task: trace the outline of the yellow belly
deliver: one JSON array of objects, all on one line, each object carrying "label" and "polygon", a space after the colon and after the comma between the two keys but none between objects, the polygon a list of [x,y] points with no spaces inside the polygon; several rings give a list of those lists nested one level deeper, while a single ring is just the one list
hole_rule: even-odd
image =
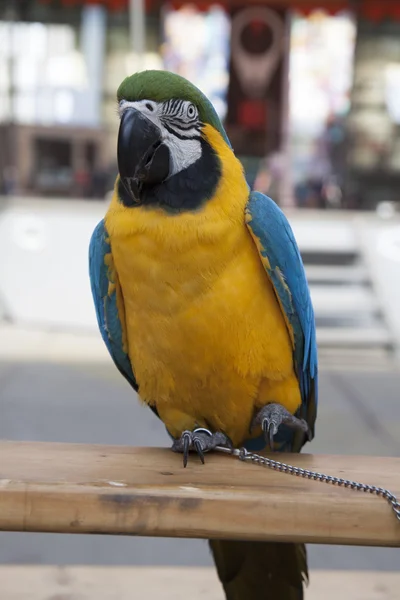
[{"label": "yellow belly", "polygon": [[201,213],[170,216],[161,211],[138,208],[125,209],[114,199],[106,219],[106,227],[109,232],[114,263],[118,274],[124,300],[129,353],[142,400],[157,407],[160,416],[173,436],[179,436],[183,430],[201,426],[224,431],[237,445],[249,437],[249,426],[255,409],[271,401],[279,402],[294,413],[300,403],[299,387],[293,369],[291,341],[275,294],[244,221],[244,209],[248,194],[248,188],[242,184],[229,208],[229,218],[221,218],[221,197],[217,205],[213,200]]},{"label": "yellow belly", "polygon": [[272,287],[259,259],[256,249],[244,225],[233,256],[217,270],[215,256],[217,249],[212,246],[209,250],[209,260],[214,272],[207,271],[207,251],[203,248],[193,249],[185,256],[171,253],[163,258],[155,242],[140,236],[112,250],[124,298],[129,352],[142,399],[156,408],[172,435],[178,435],[185,429],[199,425],[225,431],[236,444],[248,436],[250,420],[256,407],[271,401],[279,401],[294,413],[300,402],[298,384],[293,372],[291,341]]}]

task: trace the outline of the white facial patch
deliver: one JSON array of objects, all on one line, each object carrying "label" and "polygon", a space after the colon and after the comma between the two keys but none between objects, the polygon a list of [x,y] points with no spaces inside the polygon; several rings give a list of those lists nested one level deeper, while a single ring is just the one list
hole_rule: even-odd
[{"label": "white facial patch", "polygon": [[163,140],[170,150],[171,162],[171,171],[170,176],[171,176],[187,168],[201,157],[202,153],[201,144],[199,140],[191,139],[187,139],[183,140],[178,138],[169,132],[164,130],[163,135]]},{"label": "white facial patch", "polygon": [[149,100],[142,100],[133,102],[122,100],[118,109],[120,117],[129,108],[133,108],[139,111],[160,130],[162,140],[169,149],[170,153],[171,165],[169,177],[187,168],[198,160],[202,154],[202,149],[200,139],[200,126],[197,109],[190,101],[172,100],[162,103]]}]

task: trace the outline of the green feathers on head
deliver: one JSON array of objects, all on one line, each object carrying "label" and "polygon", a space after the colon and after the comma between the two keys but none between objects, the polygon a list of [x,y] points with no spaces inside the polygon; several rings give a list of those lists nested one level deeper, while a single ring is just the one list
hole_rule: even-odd
[{"label": "green feathers on head", "polygon": [[117,98],[119,102],[123,99],[130,101],[151,100],[158,102],[164,102],[170,99],[178,98],[184,100],[188,100],[197,106],[201,121],[209,124],[219,131],[229,146],[230,144],[225,131],[217,114],[213,106],[206,96],[195,86],[184,78],[178,75],[167,71],[155,70],[148,70],[139,72],[124,79],[117,91]]}]

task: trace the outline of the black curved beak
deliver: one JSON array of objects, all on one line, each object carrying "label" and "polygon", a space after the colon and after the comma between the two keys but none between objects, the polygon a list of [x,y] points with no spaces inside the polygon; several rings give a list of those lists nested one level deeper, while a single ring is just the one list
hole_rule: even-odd
[{"label": "black curved beak", "polygon": [[139,111],[134,108],[126,108],[122,115],[119,129],[118,142],[118,165],[121,182],[127,194],[127,198],[123,199],[125,204],[133,205],[142,203],[148,189],[159,184],[168,177],[170,169],[170,157],[168,147],[162,143],[160,129],[155,125]]}]

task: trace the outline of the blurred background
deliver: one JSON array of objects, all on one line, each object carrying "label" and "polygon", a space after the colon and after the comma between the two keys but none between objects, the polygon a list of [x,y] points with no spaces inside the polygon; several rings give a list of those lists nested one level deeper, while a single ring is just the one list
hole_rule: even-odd
[{"label": "blurred background", "polygon": [[[169,445],[162,424],[136,401],[135,395],[114,367],[98,335],[87,272],[87,250],[91,232],[106,210],[117,171],[116,142],[118,127],[116,89],[124,77],[145,68],[168,69],[187,77],[208,95],[222,119],[251,186],[272,196],[286,213],[294,229],[304,261],[315,308],[321,368],[320,409],[313,452],[400,456],[399,348],[400,335],[400,7],[394,0],[291,0],[164,2],[160,0],[0,0],[0,439],[143,445]],[[0,565],[146,565],[195,567],[212,565],[206,542],[190,540],[0,533]],[[312,570],[399,571],[400,550],[309,546]],[[383,593],[372,598],[396,598]]]}]

